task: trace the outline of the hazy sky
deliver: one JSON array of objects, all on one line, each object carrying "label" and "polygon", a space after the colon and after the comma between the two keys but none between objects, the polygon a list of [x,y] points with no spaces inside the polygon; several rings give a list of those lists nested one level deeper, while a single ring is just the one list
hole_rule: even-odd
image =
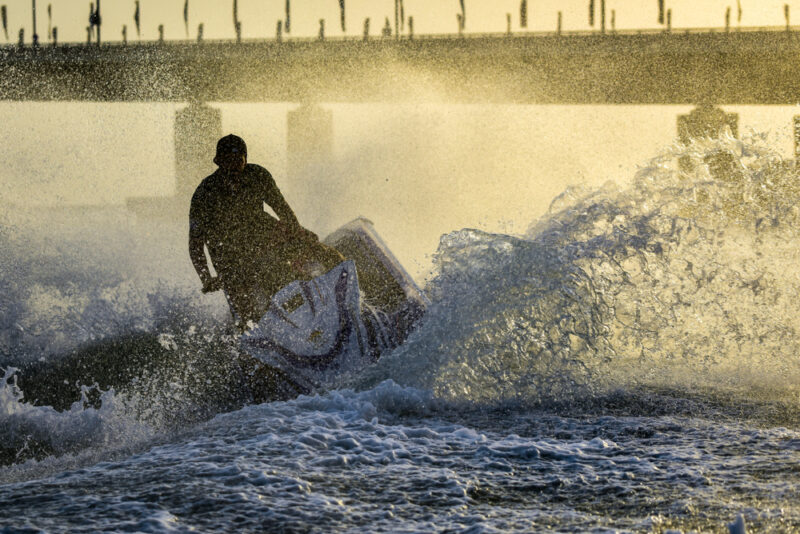
[{"label": "hazy sky", "polygon": [[[47,5],[52,4],[53,24],[59,27],[59,41],[85,41],[90,0],[37,0],[38,14],[37,29],[41,40],[45,43],[48,28]],[[590,30],[588,22],[588,0],[528,0],[529,31],[550,30],[555,28],[558,10],[564,11],[564,30]],[[666,0],[667,7],[673,11],[673,27],[719,27],[723,25],[726,8],[732,7],[732,25],[737,26],[737,0]],[[415,34],[450,33],[456,30],[456,15],[460,10],[459,0],[404,0],[406,16],[414,16]],[[141,0],[141,39],[156,40],[158,24],[164,24],[167,39],[185,39],[186,35],[183,19],[184,0]],[[519,30],[519,0],[466,0],[466,32],[501,32],[506,30],[506,13],[513,14],[513,30]],[[326,19],[326,33],[332,36],[343,35],[339,25],[339,4],[337,0],[292,0],[292,36],[316,36],[319,18]],[[203,23],[206,38],[233,38],[232,0],[189,0],[189,36],[195,39],[198,23]],[[277,20],[284,18],[285,0],[238,0],[238,9],[244,38],[273,37]],[[346,0],[347,36],[361,36],[364,18],[371,17],[372,34],[378,33],[386,16],[393,18],[395,0]],[[784,25],[783,4],[788,4],[800,24],[800,0],[740,0],[742,11],[742,26]],[[616,28],[657,28],[657,0],[606,0],[607,11],[616,10]],[[133,18],[135,0],[102,0],[103,32],[104,39],[119,41],[123,24],[127,24],[129,39],[136,39]],[[16,42],[19,28],[26,28],[26,41],[30,41],[32,21],[32,0],[0,0],[8,9],[9,41]],[[596,0],[596,6],[599,11],[600,0]]]}]

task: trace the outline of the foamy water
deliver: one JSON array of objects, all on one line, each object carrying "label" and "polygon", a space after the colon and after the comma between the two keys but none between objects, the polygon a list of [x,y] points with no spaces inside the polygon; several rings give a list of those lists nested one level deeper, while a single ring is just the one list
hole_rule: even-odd
[{"label": "foamy water", "polygon": [[[525,236],[500,235],[465,229],[444,236],[436,256],[436,275],[425,288],[434,303],[425,321],[405,345],[340,389],[291,400],[255,404],[236,392],[237,376],[225,367],[236,347],[219,323],[225,314],[193,297],[194,288],[177,265],[174,284],[159,284],[143,275],[124,254],[101,266],[94,257],[76,257],[33,273],[26,266],[42,258],[21,248],[4,259],[2,283],[13,297],[3,307],[5,364],[39,360],[56,369],[56,358],[83,356],[103,340],[130,359],[150,350],[162,363],[118,390],[103,393],[83,388],[84,399],[59,412],[27,398],[8,371],[0,387],[0,418],[7,466],[0,468],[0,526],[58,531],[470,531],[722,531],[740,515],[751,530],[784,532],[800,528],[798,500],[800,447],[798,328],[798,172],[761,141],[726,139],[670,149],[641,169],[631,188],[565,192]],[[708,173],[719,151],[733,155],[724,174]],[[63,281],[91,268],[98,272],[66,291]],[[679,155],[695,162],[693,171],[677,172]],[[25,229],[9,227],[3,237],[11,242]],[[118,320],[112,329],[102,319],[109,309]],[[54,321],[70,313],[72,323]],[[43,324],[35,337],[29,325]]]}]

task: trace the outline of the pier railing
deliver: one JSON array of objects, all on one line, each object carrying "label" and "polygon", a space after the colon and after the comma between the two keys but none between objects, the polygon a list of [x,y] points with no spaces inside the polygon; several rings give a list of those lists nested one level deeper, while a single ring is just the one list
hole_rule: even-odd
[{"label": "pier railing", "polygon": [[275,37],[255,37],[238,39],[177,39],[151,40],[131,39],[126,41],[118,40],[106,40],[99,45],[95,42],[60,42],[56,44],[41,42],[36,46],[26,42],[22,47],[17,43],[0,44],[0,49],[6,52],[23,49],[82,48],[107,48],[146,46],[185,46],[211,44],[209,45],[319,43],[336,43],[379,42],[388,44],[413,41],[501,40],[526,38],[585,37],[608,38],[630,36],[660,36],[671,38],[687,35],[700,35],[707,34],[735,36],[739,34],[768,33],[775,34],[800,34],[800,26],[747,26],[743,27],[700,27],[684,28],[608,29],[604,32],[595,29],[581,30],[493,32],[421,34],[392,36],[371,35],[366,39],[361,35],[327,36],[322,39],[315,36],[296,37],[284,34],[281,38]]}]

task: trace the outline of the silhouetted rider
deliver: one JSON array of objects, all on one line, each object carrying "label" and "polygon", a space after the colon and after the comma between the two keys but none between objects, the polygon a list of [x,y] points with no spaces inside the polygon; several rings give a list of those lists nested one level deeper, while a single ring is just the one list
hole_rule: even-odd
[{"label": "silhouetted rider", "polygon": [[[234,134],[219,139],[214,162],[219,168],[198,186],[192,198],[190,212],[189,250],[191,259],[203,285],[203,293],[224,289],[234,313],[238,316],[241,327],[250,320],[258,321],[267,308],[270,297],[279,289],[293,280],[308,279],[332,268],[344,259],[335,249],[321,244],[314,233],[302,227],[268,171],[260,166],[247,163],[247,149],[244,140]],[[217,276],[212,278],[203,247],[206,247]],[[277,219],[265,211],[264,204],[268,205],[278,217]]]}]

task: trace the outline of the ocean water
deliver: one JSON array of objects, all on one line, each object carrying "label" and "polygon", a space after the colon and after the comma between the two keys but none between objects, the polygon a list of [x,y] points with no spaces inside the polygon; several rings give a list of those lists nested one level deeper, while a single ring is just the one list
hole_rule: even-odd
[{"label": "ocean water", "polygon": [[[42,219],[7,210],[0,235],[5,253],[0,260],[0,363],[5,370],[0,385],[0,529],[5,532],[187,531],[362,532],[743,532],[786,532],[800,529],[800,320],[798,290],[800,172],[757,136],[741,141],[730,137],[669,148],[642,167],[629,186],[565,191],[523,236],[460,229],[441,237],[433,276],[425,288],[433,303],[423,323],[405,344],[340,388],[295,398],[261,399],[236,361],[236,341],[227,329],[224,303],[199,297],[193,275],[182,261],[162,267],[169,280],[156,279],[148,269],[149,258],[183,254],[184,240],[170,242],[165,233],[116,212],[84,214],[57,237],[41,231]],[[102,361],[103,374],[84,362]]]}]

